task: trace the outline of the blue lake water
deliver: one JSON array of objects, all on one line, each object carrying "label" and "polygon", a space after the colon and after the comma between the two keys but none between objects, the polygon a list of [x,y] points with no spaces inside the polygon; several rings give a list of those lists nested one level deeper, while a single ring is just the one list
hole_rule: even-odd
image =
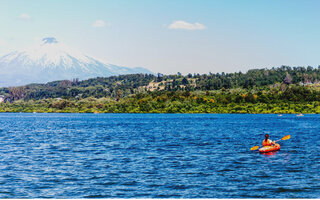
[{"label": "blue lake water", "polygon": [[[280,117],[276,115],[186,114],[26,114],[2,113],[0,119],[0,198],[177,198],[320,198],[320,115],[307,115],[300,117],[293,115],[284,115]],[[280,142],[281,150],[271,155],[264,155],[249,150],[252,146],[261,145],[265,133],[269,133],[272,140],[279,139],[288,134],[292,135],[292,139]]]}]

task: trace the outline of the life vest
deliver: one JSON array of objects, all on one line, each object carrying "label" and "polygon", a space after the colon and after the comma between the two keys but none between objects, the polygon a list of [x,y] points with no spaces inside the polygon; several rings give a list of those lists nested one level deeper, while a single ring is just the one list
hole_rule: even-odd
[{"label": "life vest", "polygon": [[265,146],[271,146],[272,144],[272,142],[269,138],[266,142],[264,138],[262,145]]}]

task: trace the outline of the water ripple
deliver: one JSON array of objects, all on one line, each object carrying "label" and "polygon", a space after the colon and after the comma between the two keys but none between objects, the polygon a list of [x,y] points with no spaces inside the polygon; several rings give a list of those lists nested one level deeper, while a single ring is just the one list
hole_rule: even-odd
[{"label": "water ripple", "polygon": [[[28,114],[4,113],[0,116],[0,198],[267,198],[320,198],[319,174],[320,156],[318,149],[320,142],[320,115],[307,115],[299,118],[294,115],[284,115],[280,118],[276,115],[235,115],[213,114],[104,114],[97,115],[89,114]],[[265,155],[249,151],[250,147],[260,144],[265,133],[269,133],[274,140],[289,134],[293,135],[291,139],[281,142],[281,151],[271,155]]]}]

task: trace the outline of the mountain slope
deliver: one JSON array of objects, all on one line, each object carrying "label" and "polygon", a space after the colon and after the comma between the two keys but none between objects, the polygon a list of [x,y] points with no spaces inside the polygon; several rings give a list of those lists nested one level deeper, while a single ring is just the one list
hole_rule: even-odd
[{"label": "mountain slope", "polygon": [[13,86],[22,85],[30,83],[45,83],[51,81],[79,78],[80,80],[97,77],[104,77],[122,74],[147,73],[153,73],[148,70],[143,68],[133,68],[123,67],[111,64],[106,64],[99,60],[86,55],[59,42],[54,38],[44,38],[40,44],[24,50],[10,53],[0,58],[0,86]]}]

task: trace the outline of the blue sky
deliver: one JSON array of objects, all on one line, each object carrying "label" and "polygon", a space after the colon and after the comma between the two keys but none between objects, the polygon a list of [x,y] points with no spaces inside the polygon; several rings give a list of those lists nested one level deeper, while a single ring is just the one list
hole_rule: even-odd
[{"label": "blue sky", "polygon": [[168,74],[179,72],[186,73],[196,73],[245,71],[252,68],[275,67],[282,65],[301,66],[310,65],[316,67],[320,64],[319,59],[320,49],[320,0],[314,0],[240,0],[183,0],[76,0],[0,0],[0,56],[14,50],[23,48],[31,45],[41,38],[51,36],[55,37],[60,41],[83,52],[114,64],[132,67],[145,67],[153,71]]}]

